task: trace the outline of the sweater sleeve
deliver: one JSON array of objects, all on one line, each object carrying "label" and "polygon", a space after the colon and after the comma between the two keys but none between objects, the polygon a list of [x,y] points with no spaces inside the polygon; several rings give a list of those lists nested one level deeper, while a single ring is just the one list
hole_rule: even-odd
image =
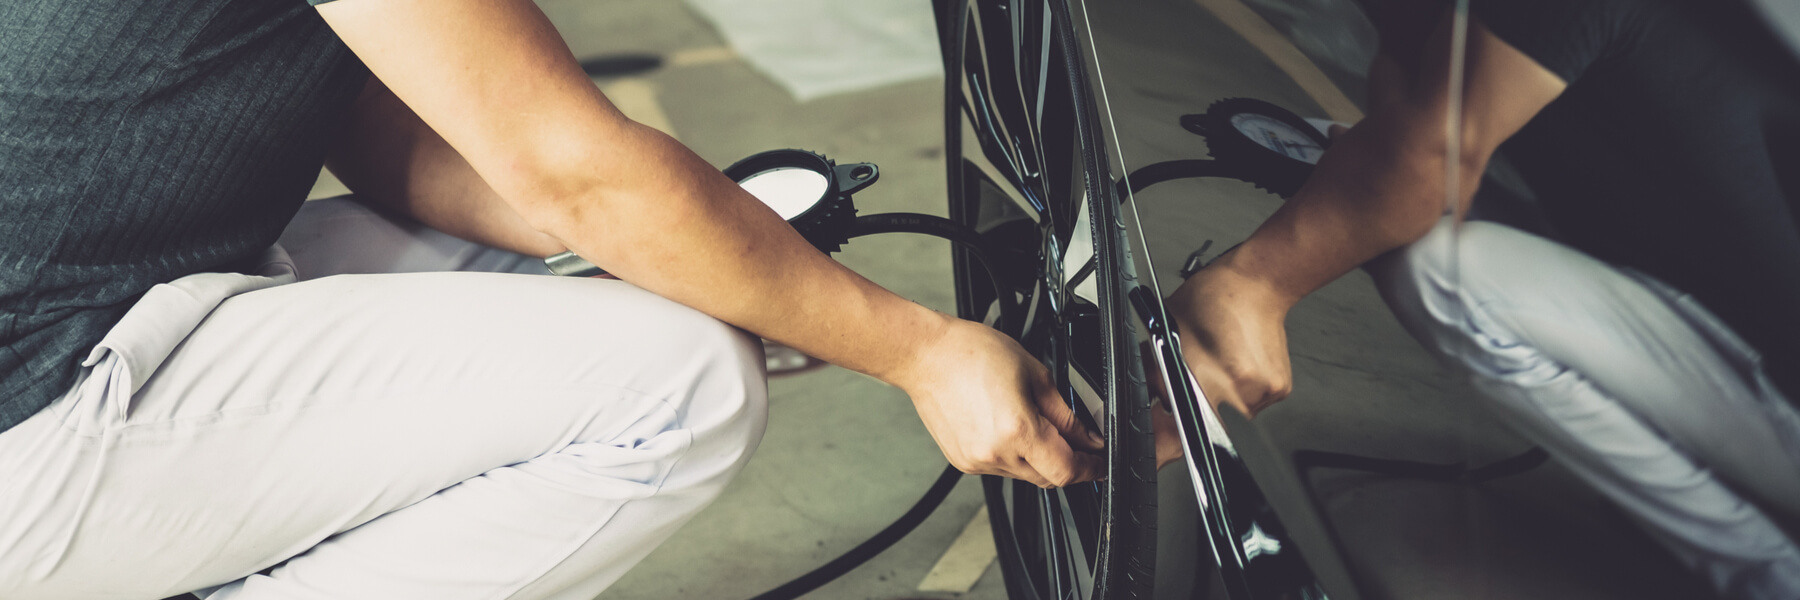
[{"label": "sweater sleeve", "polygon": [[1568,83],[1573,83],[1591,68],[1616,53],[1629,39],[1632,26],[1637,20],[1638,0],[1475,0],[1471,5],[1471,14],[1495,35]]}]

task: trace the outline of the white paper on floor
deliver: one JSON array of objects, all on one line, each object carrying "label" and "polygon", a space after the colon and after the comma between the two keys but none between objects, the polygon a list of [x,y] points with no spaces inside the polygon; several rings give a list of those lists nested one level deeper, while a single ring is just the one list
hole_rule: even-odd
[{"label": "white paper on floor", "polygon": [[942,70],[931,3],[922,1],[847,2],[842,0],[688,0],[689,5],[718,29],[729,44],[753,66],[776,81],[801,102],[827,95],[856,91],[911,80],[941,76]]}]

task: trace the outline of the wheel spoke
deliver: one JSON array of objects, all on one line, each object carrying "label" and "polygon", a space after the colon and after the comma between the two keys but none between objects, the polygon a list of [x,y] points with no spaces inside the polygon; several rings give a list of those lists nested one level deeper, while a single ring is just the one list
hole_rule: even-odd
[{"label": "wheel spoke", "polygon": [[[1013,528],[1029,578],[1037,589],[1048,593],[1050,589],[1046,568],[1042,521],[1042,506],[1035,499],[1039,489],[1028,482],[1013,480],[1011,487],[1011,505],[1013,512]],[[1056,595],[1045,595],[1054,599]]]},{"label": "wheel spoke", "polygon": [[1038,593],[1032,579],[1024,575],[1029,569],[1025,559],[1025,548],[1021,546],[1015,532],[1015,524],[1009,516],[1009,505],[1006,489],[1009,480],[997,476],[987,475],[982,477],[984,494],[990,510],[990,525],[994,533],[998,560],[1001,564],[1009,597],[1014,600],[1039,600],[1043,597]]},{"label": "wheel spoke", "polygon": [[1076,534],[1076,540],[1080,543],[1081,555],[1088,569],[1092,569],[1097,559],[1098,545],[1101,529],[1101,514],[1100,487],[1092,482],[1068,487],[1061,490],[1069,510],[1067,515]]},{"label": "wheel spoke", "polygon": [[1036,490],[1032,493],[1038,505],[1038,522],[1036,526],[1041,536],[1044,552],[1042,557],[1047,590],[1051,598],[1068,599],[1072,594],[1070,578],[1068,574],[1069,562],[1065,545],[1060,534],[1062,514],[1060,503],[1055,502],[1054,491]]},{"label": "wheel spoke", "polygon": [[[1151,523],[1131,512],[1154,500],[1153,473],[1136,466],[1151,458],[1143,439],[1148,414],[1140,409],[1142,378],[1122,371],[1141,368],[1134,356],[1129,309],[1120,302],[1121,261],[1128,261],[1113,235],[1116,205],[1093,200],[1107,197],[1111,179],[1097,150],[1099,137],[1085,117],[1085,86],[1065,7],[1057,0],[966,0],[947,21],[960,29],[947,36],[947,158],[952,162],[952,216],[987,234],[1006,228],[1005,236],[988,240],[1017,250],[1008,267],[1031,274],[1030,280],[1006,281],[1025,308],[1015,336],[1054,374],[1056,386],[1084,426],[1107,437],[1107,480],[1074,485],[1060,490],[1042,490],[1029,483],[983,479],[1003,573],[1012,600],[1075,600],[1147,598]],[[980,293],[959,291],[959,306],[965,313],[979,312]],[[1079,296],[1064,269],[1080,269],[1088,267]],[[958,262],[958,286],[971,282],[966,263]]]},{"label": "wheel spoke", "polygon": [[[1083,506],[1073,499],[1081,495],[1083,487],[1093,489],[1092,485],[1063,488],[1057,492],[1069,510],[1064,512],[1063,526],[1066,533],[1064,539],[1078,541],[1081,547],[1071,546],[1072,556],[1079,557],[1080,561],[1071,560],[1070,564],[1077,598],[1084,600],[1091,598],[1094,587],[1093,573],[1097,558],[1097,547],[1093,544],[1098,538],[1098,528],[1090,530],[1082,528]],[[1099,514],[1097,502],[1087,516],[1096,518]],[[1097,519],[1090,518],[1088,522],[1092,525],[1098,525]]]}]

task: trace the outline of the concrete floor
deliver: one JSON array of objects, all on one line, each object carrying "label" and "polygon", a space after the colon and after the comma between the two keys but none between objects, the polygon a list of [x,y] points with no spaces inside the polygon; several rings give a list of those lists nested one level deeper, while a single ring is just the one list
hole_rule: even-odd
[{"label": "concrete floor", "polygon": [[[1286,459],[1288,451],[1308,447],[1423,460],[1485,460],[1524,448],[1469,402],[1470,393],[1422,353],[1382,309],[1366,279],[1356,275],[1300,306],[1292,323],[1297,393],[1252,426],[1238,422],[1232,431],[1284,510],[1327,584],[1342,599],[1354,572],[1369,598],[1692,598],[1696,589],[1614,513],[1554,465],[1506,483],[1479,489],[1326,472],[1317,481],[1325,511],[1352,560],[1337,562],[1322,521],[1310,515]],[[903,393],[835,366],[771,380],[771,424],[759,453],[722,497],[601,597],[609,599],[734,599],[751,597],[833,558],[883,527],[916,500],[944,463]],[[667,130],[719,167],[758,151],[777,148],[811,149],[843,162],[875,162],[883,169],[881,181],[856,197],[863,212],[908,211],[945,214],[940,81],[921,81],[799,103],[724,47],[724,40],[680,3],[667,0],[539,0],[579,58],[645,53],[666,57],[664,67],[626,78],[596,80],[629,115]],[[999,573],[991,566],[966,594],[920,592],[917,585],[980,508],[979,488],[970,478],[924,526],[875,561],[807,597],[827,599],[1004,598]],[[938,310],[953,312],[946,245],[917,236],[879,236],[858,241],[836,257],[888,288]],[[1234,240],[1275,207],[1269,198],[1241,183],[1173,183],[1139,200],[1147,211],[1178,198],[1209,197],[1210,236]],[[1202,567],[1193,547],[1191,504],[1181,487],[1165,486],[1163,570],[1189,578]],[[1246,82],[1231,95],[1257,95],[1300,108],[1309,100],[1289,89],[1258,89]],[[1204,107],[1155,106],[1150,92],[1137,113],[1151,119]],[[1222,29],[1208,39],[1233,56],[1247,55]],[[1190,248],[1151,248],[1165,268]],[[1122,64],[1167,65],[1168,56],[1120,57]],[[1191,140],[1135,140],[1141,146],[1192,144]],[[335,183],[323,180],[314,195],[335,193]],[[1241,68],[1256,68],[1254,58],[1232,61]],[[1164,474],[1167,483],[1187,480],[1178,472]]]}]

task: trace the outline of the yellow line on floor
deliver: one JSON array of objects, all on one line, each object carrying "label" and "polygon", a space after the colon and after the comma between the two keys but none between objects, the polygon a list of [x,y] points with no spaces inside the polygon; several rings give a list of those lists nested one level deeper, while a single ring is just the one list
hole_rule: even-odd
[{"label": "yellow line on floor", "polygon": [[918,591],[933,592],[968,593],[997,556],[987,509],[982,506],[917,587]]},{"label": "yellow line on floor", "polygon": [[1268,22],[1240,0],[1194,0],[1201,6],[1212,13],[1269,58],[1325,110],[1331,120],[1347,123],[1356,123],[1364,114],[1329,78],[1323,71]]},{"label": "yellow line on floor", "polygon": [[737,58],[737,54],[729,46],[709,46],[705,47],[688,48],[672,52],[666,57],[665,64],[669,67],[685,67],[723,62]]}]

